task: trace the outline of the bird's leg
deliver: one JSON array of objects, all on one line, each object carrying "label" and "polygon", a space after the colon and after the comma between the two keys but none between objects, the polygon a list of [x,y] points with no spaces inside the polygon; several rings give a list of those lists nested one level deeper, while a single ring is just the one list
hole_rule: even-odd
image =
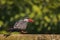
[{"label": "bird's leg", "polygon": [[28,32],[24,30],[21,30],[21,33],[25,33],[24,34]]}]

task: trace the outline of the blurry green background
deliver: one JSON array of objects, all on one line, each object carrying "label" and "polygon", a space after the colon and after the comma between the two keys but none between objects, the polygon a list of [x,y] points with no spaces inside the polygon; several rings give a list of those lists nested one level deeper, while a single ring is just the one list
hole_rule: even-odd
[{"label": "blurry green background", "polygon": [[28,17],[32,18],[35,22],[31,24],[29,24],[27,29],[28,33],[33,33],[33,34],[37,33],[35,34],[46,33],[59,33],[60,35],[60,30],[59,32],[60,28],[60,0],[0,0],[0,33],[3,34],[1,33],[6,33],[6,28],[7,30],[9,26],[10,27],[14,25],[14,23],[20,19],[25,18],[23,17]]}]

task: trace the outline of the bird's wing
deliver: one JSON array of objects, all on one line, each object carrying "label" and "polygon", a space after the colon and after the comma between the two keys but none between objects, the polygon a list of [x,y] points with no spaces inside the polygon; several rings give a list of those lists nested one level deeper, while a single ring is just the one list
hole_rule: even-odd
[{"label": "bird's wing", "polygon": [[24,20],[19,20],[19,21],[15,23],[14,28],[21,29],[26,29],[27,25],[27,22],[22,21]]}]

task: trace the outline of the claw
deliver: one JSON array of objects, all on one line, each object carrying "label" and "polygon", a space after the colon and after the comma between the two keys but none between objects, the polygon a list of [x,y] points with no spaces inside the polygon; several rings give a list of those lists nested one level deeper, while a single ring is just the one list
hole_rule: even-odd
[{"label": "claw", "polygon": [[23,33],[28,33],[25,31],[20,31]]}]

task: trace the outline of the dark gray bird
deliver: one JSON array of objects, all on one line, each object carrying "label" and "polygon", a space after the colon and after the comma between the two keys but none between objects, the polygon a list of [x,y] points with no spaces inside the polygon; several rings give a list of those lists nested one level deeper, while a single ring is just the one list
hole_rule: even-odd
[{"label": "dark gray bird", "polygon": [[10,33],[6,35],[7,34],[3,35],[7,37],[10,35],[11,31],[16,30],[18,30],[22,33],[27,33],[26,30],[28,21],[29,22],[33,22],[33,20],[29,18],[25,18],[25,19],[17,21],[14,25],[13,28],[8,29],[9,32],[10,30]]}]

